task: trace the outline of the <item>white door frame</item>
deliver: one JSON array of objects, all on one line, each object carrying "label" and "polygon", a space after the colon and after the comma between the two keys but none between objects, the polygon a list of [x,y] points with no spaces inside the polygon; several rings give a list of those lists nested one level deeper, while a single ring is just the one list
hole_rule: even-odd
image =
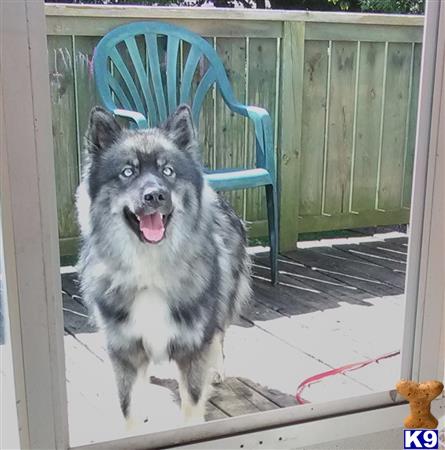
[{"label": "white door frame", "polygon": [[402,355],[402,376],[416,379],[443,378],[443,363],[437,355],[443,355],[443,340],[439,331],[443,325],[444,302],[445,246],[444,233],[445,229],[444,206],[445,191],[444,187],[445,169],[444,151],[445,145],[445,90],[444,86],[445,42],[445,5],[441,2],[427,0],[427,11],[423,38],[422,67],[421,72],[418,115],[411,216],[410,220],[411,236],[409,244],[409,257],[407,270],[404,351]]},{"label": "white door frame", "polygon": [[1,154],[0,159],[1,211],[4,251],[6,289],[8,305],[18,420],[22,448],[67,448],[68,436],[63,341],[63,323],[60,279],[53,147],[44,14],[43,1],[27,0],[7,0],[0,2],[1,25],[0,30],[1,59],[0,66],[1,111],[0,124]]},{"label": "white door frame", "polygon": [[[69,448],[68,437],[63,341],[63,325],[58,248],[54,169],[43,0],[7,0],[0,3],[2,59],[1,63],[0,120],[1,134],[1,214],[4,242],[5,272],[17,401],[17,410],[22,448]],[[406,323],[402,372],[408,378],[443,378],[444,364],[440,328],[443,336],[443,308],[445,277],[443,231],[445,227],[444,207],[445,189],[445,88],[444,81],[445,3],[428,1],[420,93],[418,132],[408,268]],[[193,447],[218,448],[261,445],[259,441],[275,447],[287,448],[344,438],[400,426],[407,409],[391,391],[337,401],[282,409],[107,443],[100,443],[82,447],[86,449],[142,448],[178,445],[197,440],[206,441]]]}]

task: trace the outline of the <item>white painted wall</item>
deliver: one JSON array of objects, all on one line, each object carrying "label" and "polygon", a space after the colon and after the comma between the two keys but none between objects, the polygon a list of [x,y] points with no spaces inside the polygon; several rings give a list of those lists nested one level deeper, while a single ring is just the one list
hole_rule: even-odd
[{"label": "white painted wall", "polygon": [[[394,450],[399,450],[403,448],[403,427],[367,434],[339,440],[335,440],[311,446],[300,447],[298,450]],[[433,414],[439,419],[439,430],[445,434],[445,399],[443,395],[441,400],[433,402],[432,409]],[[404,405],[407,415],[409,411],[409,405]]]},{"label": "white painted wall", "polygon": [[328,442],[320,445],[304,447],[304,450],[351,450],[398,450],[403,448],[403,428],[394,429],[377,433],[373,433],[347,439]]}]

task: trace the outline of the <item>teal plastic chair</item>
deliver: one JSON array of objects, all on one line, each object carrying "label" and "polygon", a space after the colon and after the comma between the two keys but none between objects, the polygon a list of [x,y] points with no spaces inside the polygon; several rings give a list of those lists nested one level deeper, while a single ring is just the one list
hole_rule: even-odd
[{"label": "teal plastic chair", "polygon": [[[235,97],[222,62],[213,47],[203,38],[188,30],[169,24],[157,22],[135,22],[115,28],[101,39],[95,50],[93,64],[97,89],[104,106],[116,115],[132,120],[139,128],[156,126],[166,120],[169,114],[173,113],[179,104],[188,103],[191,107],[195,125],[199,124],[199,116],[205,96],[215,82],[225,102],[232,111],[248,118],[253,122],[256,139],[256,167],[216,170],[206,170],[206,177],[211,186],[218,191],[251,188],[265,186],[266,192],[270,246],[271,280],[274,285],[277,281],[278,231],[278,200],[276,168],[276,159],[274,151],[272,123],[269,113],[260,107],[242,105]],[[181,40],[190,46],[181,77],[179,52]],[[200,72],[200,80],[192,96],[192,84],[198,67]],[[164,44],[165,57],[160,61],[160,41]]]}]

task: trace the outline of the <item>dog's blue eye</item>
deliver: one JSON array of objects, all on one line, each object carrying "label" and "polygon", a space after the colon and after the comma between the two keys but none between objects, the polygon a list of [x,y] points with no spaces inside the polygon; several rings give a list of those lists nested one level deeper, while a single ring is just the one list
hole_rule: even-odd
[{"label": "dog's blue eye", "polygon": [[134,173],[135,173],[133,168],[127,167],[121,172],[122,176],[126,177],[127,178],[131,177]]},{"label": "dog's blue eye", "polygon": [[171,167],[167,166],[165,167],[164,167],[162,171],[165,176],[169,177],[173,175],[174,173],[173,169]]}]

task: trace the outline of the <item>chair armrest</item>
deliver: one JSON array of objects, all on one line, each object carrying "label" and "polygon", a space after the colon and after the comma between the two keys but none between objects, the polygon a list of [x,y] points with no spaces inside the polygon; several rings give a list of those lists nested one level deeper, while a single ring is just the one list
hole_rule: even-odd
[{"label": "chair armrest", "polygon": [[261,119],[262,119],[266,117],[270,117],[268,111],[263,108],[256,106],[248,106],[237,103],[235,104],[230,105],[231,109],[238,113],[242,115],[250,118],[254,121],[256,118]]},{"label": "chair armrest", "polygon": [[114,115],[130,119],[135,122],[138,128],[148,128],[148,124],[147,120],[144,115],[136,111],[125,110],[121,109],[114,109],[113,112]]},{"label": "chair armrest", "polygon": [[273,131],[271,118],[267,110],[256,106],[247,106],[236,102],[227,104],[232,111],[248,118],[253,121],[256,139],[256,166],[267,169],[271,174],[274,181],[276,177],[276,161],[273,143]]}]

